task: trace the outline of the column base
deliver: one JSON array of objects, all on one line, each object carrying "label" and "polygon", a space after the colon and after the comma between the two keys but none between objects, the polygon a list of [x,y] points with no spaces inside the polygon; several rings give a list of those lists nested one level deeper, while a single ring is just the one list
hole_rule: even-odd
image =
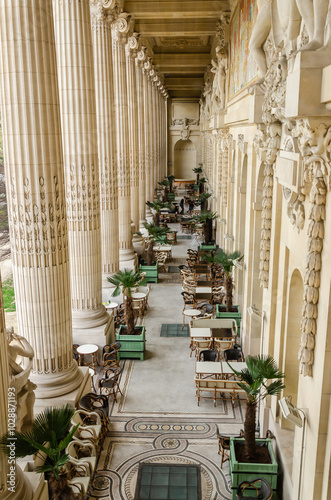
[{"label": "column base", "polygon": [[120,265],[119,263],[120,270],[129,269],[136,269],[138,260],[137,257],[136,253],[131,249],[123,249],[125,250],[120,250]]},{"label": "column base", "polygon": [[35,383],[38,387],[34,390],[36,399],[40,399],[60,397],[78,389],[83,380],[83,376],[75,360],[69,369],[54,373],[45,373],[39,374],[31,372],[30,377],[31,382]]},{"label": "column base", "polygon": [[134,234],[133,237],[132,241],[134,248],[135,252],[137,255],[141,255],[144,253],[145,249],[145,241],[143,237],[136,234]]},{"label": "column base", "polygon": [[92,391],[91,378],[88,367],[80,366],[78,369],[79,376],[81,381],[78,387],[67,394],[63,394],[59,396],[54,396],[51,387],[48,391],[47,397],[43,398],[36,398],[34,406],[34,417],[36,416],[47,407],[60,407],[64,406],[68,404],[72,407],[77,407],[80,399],[84,395]]},{"label": "column base", "polygon": [[108,320],[107,324],[89,330],[81,329],[77,328],[73,329],[73,342],[80,345],[93,343],[99,347],[98,356],[98,361],[101,365],[102,359],[102,350],[103,346],[115,342],[114,325],[114,317],[112,312],[107,312]]},{"label": "column base", "polygon": [[140,219],[139,224],[139,231],[141,232],[146,231],[144,224],[148,222],[147,221],[146,219]]},{"label": "column base", "polygon": [[72,311],[72,322],[73,328],[82,328],[89,329],[97,327],[106,324],[108,321],[108,315],[105,308],[102,304],[97,310],[88,311]]}]

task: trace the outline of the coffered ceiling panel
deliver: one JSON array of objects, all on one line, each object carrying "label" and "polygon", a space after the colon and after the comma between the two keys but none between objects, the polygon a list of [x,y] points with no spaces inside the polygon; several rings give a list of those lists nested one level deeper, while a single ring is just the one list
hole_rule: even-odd
[{"label": "coffered ceiling panel", "polygon": [[200,98],[203,82],[203,77],[206,67],[210,64],[213,53],[215,42],[216,27],[222,12],[230,10],[228,0],[211,1],[207,0],[127,0],[124,4],[125,11],[131,13],[135,20],[135,31],[141,33],[141,43],[147,46],[148,52],[157,68],[165,77],[165,84],[171,97],[181,98],[190,97]]}]

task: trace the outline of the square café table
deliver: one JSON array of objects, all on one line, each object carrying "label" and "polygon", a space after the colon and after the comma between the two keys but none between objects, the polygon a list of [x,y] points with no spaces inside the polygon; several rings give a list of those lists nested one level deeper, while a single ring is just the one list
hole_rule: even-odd
[{"label": "square caf\u00e9 table", "polygon": [[[226,362],[196,361],[196,374],[200,376],[203,375],[212,375],[218,377],[222,375],[234,375],[234,372],[230,368]],[[242,369],[247,367],[246,362],[229,362],[229,365],[233,367],[236,371],[241,371]]]},{"label": "square caf\u00e9 table", "polygon": [[190,331],[190,337],[193,338],[199,337],[204,338],[210,338],[211,336],[211,329],[209,328],[191,328]]}]

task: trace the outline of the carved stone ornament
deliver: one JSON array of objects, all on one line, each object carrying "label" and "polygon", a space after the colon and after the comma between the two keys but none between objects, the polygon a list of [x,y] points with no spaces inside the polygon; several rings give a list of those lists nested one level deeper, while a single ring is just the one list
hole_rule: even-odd
[{"label": "carved stone ornament", "polygon": [[318,306],[322,264],[322,255],[324,235],[324,223],[326,216],[326,195],[330,190],[331,174],[331,128],[322,123],[318,125],[315,129],[311,127],[308,120],[299,119],[292,131],[293,137],[297,138],[300,151],[303,157],[304,167],[304,180],[310,203],[308,219],[308,237],[306,263],[304,279],[304,300],[302,314],[300,348],[299,352],[300,366],[300,372],[305,376],[312,376],[312,371],[314,360],[315,337],[317,330]]},{"label": "carved stone ornament", "polygon": [[189,124],[185,121],[185,122],[182,127],[181,132],[181,139],[185,141],[189,139],[191,133]]},{"label": "carved stone ornament", "polygon": [[260,271],[259,275],[261,286],[267,289],[269,280],[270,241],[271,237],[272,213],[273,187],[274,167],[280,144],[281,132],[281,123],[273,123],[268,125],[266,133],[266,157],[264,165],[264,174],[263,191],[262,210],[261,219],[262,217],[261,231],[260,254]]},{"label": "carved stone ornament", "polygon": [[122,41],[126,42],[127,37],[130,37],[133,31],[133,26],[134,22],[131,15],[127,13],[121,13],[117,19],[112,23],[112,34],[113,40],[118,41]]},{"label": "carved stone ornament", "polygon": [[229,25],[230,21],[231,12],[229,11],[223,11],[221,14],[220,19],[217,23],[216,28],[216,35],[218,39],[218,45],[223,49],[225,46],[227,42],[226,37],[226,30]]},{"label": "carved stone ornament", "polygon": [[197,126],[199,125],[199,121],[198,119],[180,118],[173,118],[172,121],[172,126],[183,125],[187,124],[188,125],[192,126]]},{"label": "carved stone ornament", "polygon": [[289,218],[292,225],[299,231],[303,229],[305,220],[305,206],[304,208],[305,195],[302,193],[298,194],[293,191],[289,188],[283,187],[283,196],[287,203],[287,214]]},{"label": "carved stone ornament", "polygon": [[169,37],[169,38],[162,39],[161,45],[164,47],[183,49],[190,47],[200,47],[205,46],[205,41],[201,38],[173,38]]},{"label": "carved stone ornament", "polygon": [[33,407],[35,399],[34,391],[38,386],[29,380],[30,373],[32,368],[34,353],[33,349],[29,343],[24,337],[14,333],[13,327],[7,327],[7,334],[8,359],[9,369],[9,386],[14,388],[16,396],[16,430],[19,432],[31,426],[33,419]]}]

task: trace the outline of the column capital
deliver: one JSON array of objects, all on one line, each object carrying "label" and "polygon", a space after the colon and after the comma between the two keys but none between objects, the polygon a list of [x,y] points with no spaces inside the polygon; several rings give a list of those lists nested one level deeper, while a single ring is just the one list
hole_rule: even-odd
[{"label": "column capital", "polygon": [[137,53],[136,63],[142,67],[145,63],[147,59],[148,55],[147,54],[147,47],[140,45],[140,47]]},{"label": "column capital", "polygon": [[109,25],[110,28],[110,23],[117,19],[122,10],[122,8],[117,0],[90,0],[90,8],[91,22],[92,30],[97,30],[100,26]]},{"label": "column capital", "polygon": [[139,43],[140,34],[136,32],[134,32],[128,39],[125,48],[126,52],[126,56],[132,58],[130,59],[134,59],[137,57],[139,49],[140,49],[140,41]]},{"label": "column capital", "polygon": [[134,20],[131,14],[125,13],[121,13],[115,21],[111,24],[112,30],[112,34],[114,41],[123,43],[127,43],[129,37],[131,37],[133,33]]}]

